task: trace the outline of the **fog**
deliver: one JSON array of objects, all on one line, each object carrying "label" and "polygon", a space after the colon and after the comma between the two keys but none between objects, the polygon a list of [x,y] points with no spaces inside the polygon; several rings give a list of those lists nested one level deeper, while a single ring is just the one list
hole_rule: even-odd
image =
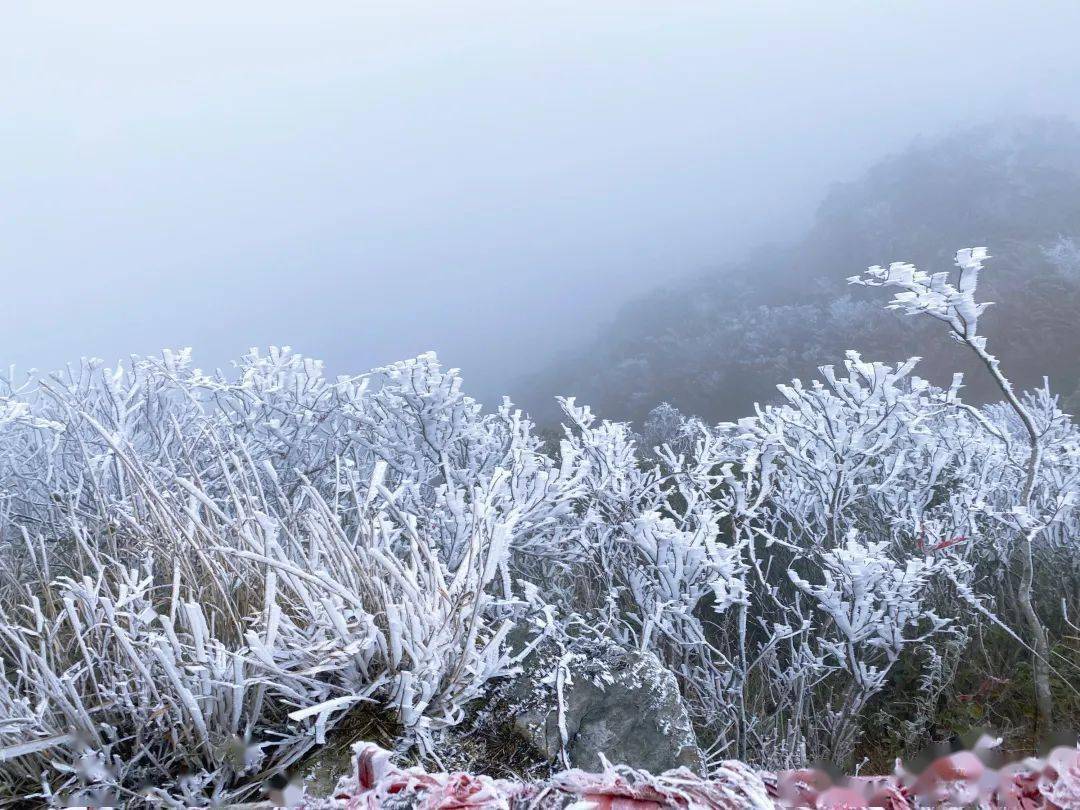
[{"label": "fog", "polygon": [[118,3],[6,4],[0,15],[0,254],[4,277],[0,307],[0,362],[49,369],[86,354],[113,359],[170,346],[193,346],[200,366],[219,367],[251,346],[286,345],[324,359],[333,373],[358,371],[431,349],[464,370],[469,387],[488,396],[588,336],[630,296],[805,228],[827,189],[916,138],[1008,114],[1076,114],[1080,90],[1080,4],[1023,2],[759,3],[577,0],[565,3]]}]

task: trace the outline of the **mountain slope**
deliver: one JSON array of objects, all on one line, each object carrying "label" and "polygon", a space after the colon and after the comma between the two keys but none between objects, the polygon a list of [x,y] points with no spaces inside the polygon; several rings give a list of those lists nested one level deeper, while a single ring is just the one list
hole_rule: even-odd
[{"label": "mountain slope", "polygon": [[904,259],[927,271],[950,270],[956,248],[987,244],[992,254],[981,288],[995,304],[985,319],[992,346],[1019,385],[1036,387],[1047,374],[1055,391],[1070,398],[1080,377],[1080,151],[1080,129],[1060,120],[1030,120],[971,129],[938,141],[917,143],[904,153],[882,161],[857,182],[835,186],[820,206],[813,229],[795,244],[761,249],[745,262],[725,266],[631,302],[578,356],[564,358],[531,380],[526,403],[542,422],[556,418],[551,395],[572,393],[613,418],[640,419],[661,400],[711,420],[737,418],[775,395],[775,383],[816,374],[817,365],[841,361],[845,349],[856,349],[869,358],[893,361],[912,355],[923,356],[919,374],[946,384],[955,370],[964,371],[970,400],[989,398],[995,393],[960,347],[950,344],[939,329],[883,311],[879,299],[844,282],[867,266]]}]

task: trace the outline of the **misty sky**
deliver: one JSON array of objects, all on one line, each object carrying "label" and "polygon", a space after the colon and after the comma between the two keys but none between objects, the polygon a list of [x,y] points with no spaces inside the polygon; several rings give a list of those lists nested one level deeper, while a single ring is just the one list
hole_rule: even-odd
[{"label": "misty sky", "polygon": [[326,360],[332,372],[358,371],[434,348],[480,392],[504,386],[594,329],[630,295],[736,256],[761,239],[784,239],[806,225],[830,182],[848,179],[913,138],[1007,114],[1077,114],[1080,101],[1080,4],[1073,2],[643,2],[596,0],[509,2],[30,3],[13,0],[0,6],[0,360],[47,369],[84,355],[115,357],[190,344],[203,367],[219,366],[254,345],[285,344]]}]

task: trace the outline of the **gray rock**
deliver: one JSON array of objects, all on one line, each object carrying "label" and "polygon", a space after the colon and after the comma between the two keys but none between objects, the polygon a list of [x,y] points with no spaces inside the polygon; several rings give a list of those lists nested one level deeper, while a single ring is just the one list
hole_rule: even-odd
[{"label": "gray rock", "polygon": [[703,764],[700,750],[675,678],[652,653],[624,649],[611,643],[563,656],[549,652],[539,654],[506,694],[514,732],[525,739],[541,757],[558,764],[562,747],[558,693],[558,674],[561,664],[569,677],[564,679],[562,691],[562,718],[567,740],[566,751],[570,766],[589,771],[601,770],[601,753],[613,764],[623,764],[659,773],[682,765],[700,773]]}]

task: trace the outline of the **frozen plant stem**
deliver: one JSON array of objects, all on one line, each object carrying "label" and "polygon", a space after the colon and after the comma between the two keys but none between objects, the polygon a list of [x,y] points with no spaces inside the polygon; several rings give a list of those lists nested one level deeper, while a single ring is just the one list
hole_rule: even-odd
[{"label": "frozen plant stem", "polygon": [[1039,435],[1033,416],[1016,395],[1011,383],[1001,369],[999,360],[986,350],[986,338],[977,333],[977,320],[990,302],[977,303],[974,299],[982,263],[990,257],[985,246],[957,251],[956,261],[961,273],[956,287],[950,284],[946,273],[926,274],[907,263],[893,262],[887,270],[877,266],[869,268],[865,277],[850,277],[849,282],[869,286],[893,286],[901,288],[888,306],[912,314],[927,314],[947,324],[952,335],[971,350],[984,365],[1023,426],[1029,449],[1024,465],[1024,482],[1020,503],[1023,514],[1020,542],[1015,545],[1013,560],[1018,570],[1017,604],[1029,634],[1034,657],[1033,667],[1036,707],[1040,727],[1045,734],[1053,724],[1053,707],[1050,689],[1049,642],[1046,630],[1035,609],[1032,597],[1033,570],[1032,545],[1045,523],[1033,519],[1031,512],[1042,453]]}]

